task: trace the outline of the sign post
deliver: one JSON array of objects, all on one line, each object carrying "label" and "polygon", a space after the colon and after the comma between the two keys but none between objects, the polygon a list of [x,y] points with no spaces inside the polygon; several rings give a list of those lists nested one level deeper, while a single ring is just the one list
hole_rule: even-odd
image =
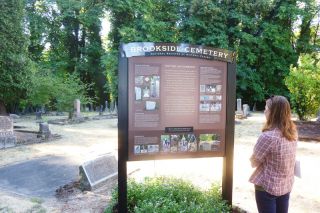
[{"label": "sign post", "polygon": [[166,159],[210,157],[224,157],[222,188],[222,196],[231,204],[232,198],[233,155],[234,137],[235,79],[236,74],[235,53],[227,50],[186,44],[158,43],[145,42],[122,44],[120,49],[119,64],[119,95],[118,100],[119,112],[118,117],[119,123],[118,150],[118,171],[119,197],[118,204],[119,212],[127,212],[127,161]]}]

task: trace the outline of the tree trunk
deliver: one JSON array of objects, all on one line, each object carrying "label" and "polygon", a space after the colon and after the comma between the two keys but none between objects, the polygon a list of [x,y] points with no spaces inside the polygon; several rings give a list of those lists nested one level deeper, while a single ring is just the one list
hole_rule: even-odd
[{"label": "tree trunk", "polygon": [[0,100],[0,115],[7,115],[7,113],[4,101]]}]

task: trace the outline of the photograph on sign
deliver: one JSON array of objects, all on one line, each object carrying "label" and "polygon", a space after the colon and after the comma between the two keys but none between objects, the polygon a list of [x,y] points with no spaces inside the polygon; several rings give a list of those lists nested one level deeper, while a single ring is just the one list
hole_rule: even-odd
[{"label": "photograph on sign", "polygon": [[129,57],[128,64],[128,118],[129,122],[128,127],[128,160],[164,159],[168,158],[224,156],[226,115],[226,89],[227,63],[222,61],[209,60],[197,58],[192,58],[168,56],[163,56],[141,57]]}]

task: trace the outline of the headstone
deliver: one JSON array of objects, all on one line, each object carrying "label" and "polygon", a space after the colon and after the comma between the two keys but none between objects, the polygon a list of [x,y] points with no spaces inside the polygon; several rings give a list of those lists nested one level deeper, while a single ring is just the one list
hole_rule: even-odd
[{"label": "headstone", "polygon": [[46,112],[45,107],[43,106],[41,106],[41,110],[42,114],[45,114]]},{"label": "headstone", "polygon": [[50,129],[49,131],[49,127],[48,123],[47,123],[41,122],[43,123],[39,123],[39,132],[38,136],[40,136],[42,138],[48,139],[50,137],[51,133]]},{"label": "headstone", "polygon": [[242,105],[242,100],[241,99],[237,99],[237,112],[242,112],[242,107],[241,109]]},{"label": "headstone", "polygon": [[16,145],[16,137],[13,132],[13,123],[12,119],[8,116],[0,116],[0,149],[12,147]]},{"label": "headstone", "polygon": [[36,120],[41,120],[42,118],[42,112],[40,111],[36,111],[35,116],[36,114]]},{"label": "headstone", "polygon": [[236,118],[242,119],[243,117],[242,104],[242,100],[241,99],[237,99],[237,109],[235,114]]},{"label": "headstone", "polygon": [[116,102],[115,101],[114,107],[113,114],[117,114],[118,113],[117,108]]},{"label": "headstone", "polygon": [[100,105],[99,116],[103,115],[103,105]]},{"label": "headstone", "polygon": [[246,117],[248,116],[250,112],[250,108],[248,104],[244,104],[243,107],[243,116]]},{"label": "headstone", "polygon": [[255,112],[256,110],[256,103],[254,103],[252,111]]},{"label": "headstone", "polygon": [[113,113],[114,109],[115,102],[113,101],[111,101],[110,106],[110,112]]},{"label": "headstone", "polygon": [[92,190],[97,188],[105,184],[110,178],[115,177],[118,173],[118,167],[117,169],[118,164],[116,159],[114,155],[110,154],[106,154],[95,159],[84,163],[84,164],[79,167],[80,179],[80,186],[82,190]]},{"label": "headstone", "polygon": [[81,117],[80,110],[80,100],[78,99],[77,98],[74,102],[74,117],[79,118],[77,117]]},{"label": "headstone", "polygon": [[21,117],[15,114],[9,114],[9,116],[13,119],[19,119]]},{"label": "headstone", "polygon": [[108,106],[108,101],[105,101],[105,112],[108,113],[110,112]]}]

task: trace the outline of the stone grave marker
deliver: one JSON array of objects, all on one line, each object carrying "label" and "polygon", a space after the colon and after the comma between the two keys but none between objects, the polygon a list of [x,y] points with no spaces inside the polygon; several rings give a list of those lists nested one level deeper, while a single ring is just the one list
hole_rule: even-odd
[{"label": "stone grave marker", "polygon": [[241,109],[242,105],[242,100],[241,99],[237,99],[237,112],[243,113],[242,112],[242,107]]},{"label": "stone grave marker", "polygon": [[243,116],[246,117],[248,116],[250,112],[250,108],[248,104],[244,104],[243,107]]},{"label": "stone grave marker", "polygon": [[16,146],[16,137],[13,132],[13,123],[12,119],[8,116],[0,116],[0,149],[12,147]]},{"label": "stone grave marker", "polygon": [[237,118],[243,118],[242,104],[242,100],[241,99],[237,99],[237,109],[235,115]]},{"label": "stone grave marker", "polygon": [[114,107],[114,101],[111,101],[110,106],[110,112],[113,113]]},{"label": "stone grave marker", "polygon": [[50,131],[48,123],[47,123],[41,122],[43,123],[39,123],[39,132],[38,137],[44,138],[47,139],[50,137],[51,133],[51,131]]},{"label": "stone grave marker", "polygon": [[42,112],[41,111],[37,111],[35,112],[36,118],[36,120],[41,120],[42,118]]},{"label": "stone grave marker", "polygon": [[104,155],[100,156],[95,159],[86,162],[82,165],[79,167],[80,179],[80,186],[82,190],[92,190],[97,188],[105,184],[110,178],[115,177],[118,173],[118,164],[116,159],[115,156],[109,153],[109,154]]},{"label": "stone grave marker", "polygon": [[107,113],[111,112],[110,111],[108,107],[108,101],[105,101],[105,112]]},{"label": "stone grave marker", "polygon": [[116,114],[116,116],[118,112],[117,109],[117,105],[115,101],[113,112],[113,114]]},{"label": "stone grave marker", "polygon": [[103,114],[103,105],[100,105],[99,114],[99,116],[102,116]]},{"label": "stone grave marker", "polygon": [[79,99],[75,99],[74,104],[74,117],[77,117],[75,118],[81,117],[80,108],[80,100]]}]

